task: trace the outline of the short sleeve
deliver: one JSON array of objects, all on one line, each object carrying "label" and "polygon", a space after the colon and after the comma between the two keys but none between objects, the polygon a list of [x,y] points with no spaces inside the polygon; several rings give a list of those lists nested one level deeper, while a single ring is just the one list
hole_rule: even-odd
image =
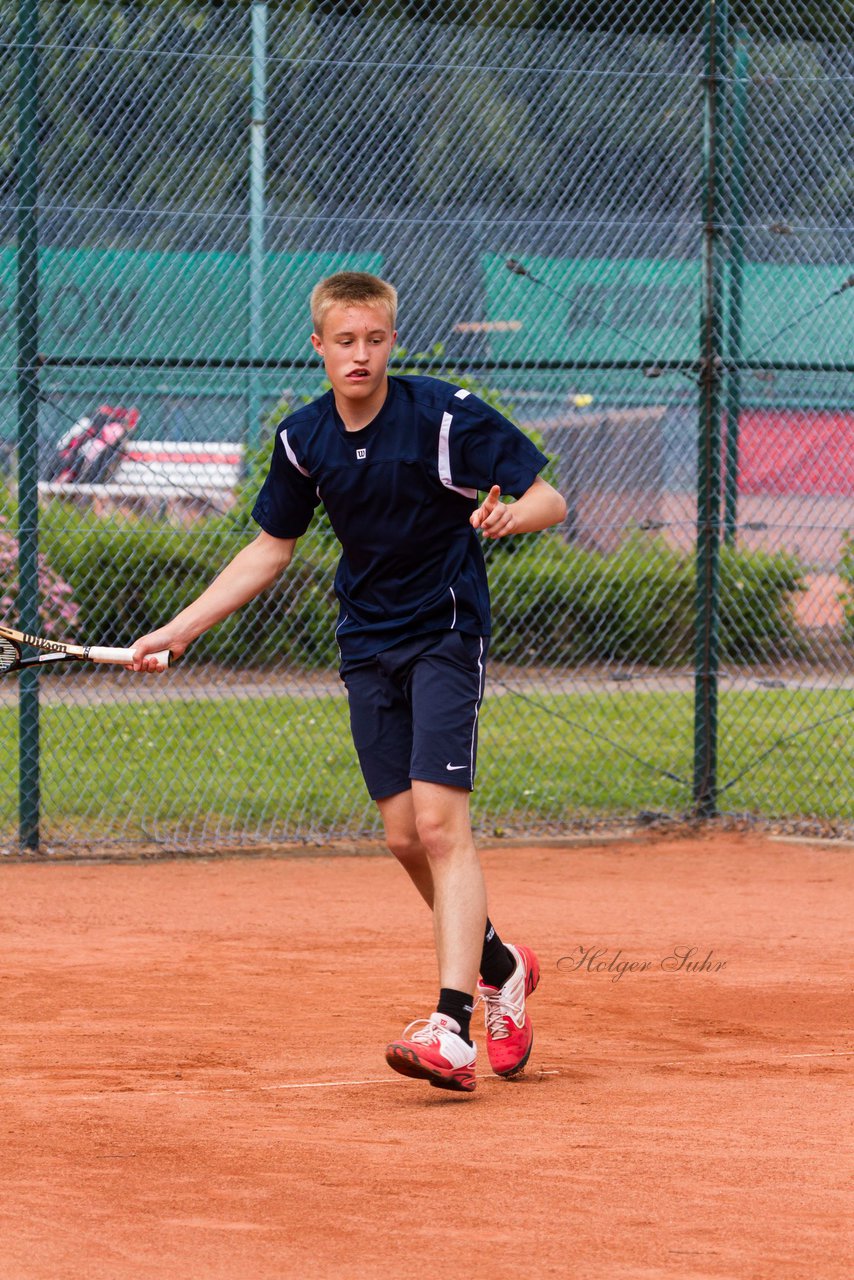
[{"label": "short sleeve", "polygon": [[302,466],[287,439],[287,430],[281,427],[277,432],[269,470],[252,510],[252,517],[266,533],[278,538],[298,538],[304,534],[320,501],[316,485],[308,471]]},{"label": "short sleeve", "polygon": [[447,454],[451,484],[455,487],[486,491],[494,484],[499,485],[503,493],[519,498],[528,490],[549,460],[518,427],[474,394],[458,391],[452,399],[443,427],[447,437]]}]

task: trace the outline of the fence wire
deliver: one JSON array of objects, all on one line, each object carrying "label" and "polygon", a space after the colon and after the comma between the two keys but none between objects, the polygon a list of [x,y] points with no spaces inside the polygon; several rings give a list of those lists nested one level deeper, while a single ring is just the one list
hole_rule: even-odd
[{"label": "fence wire", "polygon": [[[500,407],[544,448],[569,512],[560,530],[487,547],[495,626],[473,812],[488,835],[690,815],[711,769],[704,811],[803,824],[835,834],[853,829],[854,480],[851,51],[844,1],[705,4],[521,3],[125,3],[0,0],[0,500],[0,590],[3,619],[59,638],[125,644],[183,607],[255,531],[249,515],[278,420],[325,388],[309,339],[308,294],[319,278],[344,267],[379,272],[401,291],[396,372],[417,370],[464,383]],[[378,831],[348,737],[346,701],[335,669],[334,537],[321,513],[282,583],[203,638],[164,679],[57,670],[0,687],[3,844],[59,850],[111,845],[198,849],[357,838]]]}]

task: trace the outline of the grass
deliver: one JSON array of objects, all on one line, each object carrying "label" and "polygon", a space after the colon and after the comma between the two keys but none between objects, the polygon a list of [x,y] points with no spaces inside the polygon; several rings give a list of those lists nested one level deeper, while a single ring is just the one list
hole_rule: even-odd
[{"label": "grass", "polygon": [[[180,701],[154,705],[44,706],[41,712],[43,828],[45,840],[173,841],[203,846],[290,838],[319,840],[376,829],[373,807],[365,795],[349,735],[346,702],[341,697],[261,697],[252,700]],[[474,802],[475,821],[486,832],[554,826],[585,818],[617,818],[649,811],[680,816],[690,810],[693,745],[692,693],[627,691],[531,695],[537,705],[512,695],[488,698],[481,719],[480,774]],[[754,690],[721,693],[719,782],[722,788],[747,768],[745,776],[721,795],[721,810],[765,815],[854,819],[854,749],[850,727],[854,693],[844,690]],[[0,711],[1,828],[13,841],[17,818],[17,709],[3,707]]]}]

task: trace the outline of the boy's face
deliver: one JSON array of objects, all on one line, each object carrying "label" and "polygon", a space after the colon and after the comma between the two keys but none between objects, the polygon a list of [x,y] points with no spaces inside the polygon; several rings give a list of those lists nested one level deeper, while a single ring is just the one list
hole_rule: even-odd
[{"label": "boy's face", "polygon": [[365,401],[385,390],[387,364],[397,335],[392,328],[388,311],[382,306],[335,304],[329,308],[323,321],[322,332],[312,334],[311,343],[323,359],[326,371],[336,397],[354,401]]}]

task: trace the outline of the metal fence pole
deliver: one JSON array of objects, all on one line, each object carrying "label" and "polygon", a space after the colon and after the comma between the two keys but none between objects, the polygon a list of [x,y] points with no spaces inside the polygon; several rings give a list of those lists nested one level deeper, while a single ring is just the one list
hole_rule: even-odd
[{"label": "metal fence pole", "polygon": [[[17,325],[18,523],[19,618],[22,631],[39,632],[38,535],[38,360],[39,331],[38,212],[39,15],[39,0],[18,0],[18,155],[16,315]],[[35,851],[39,845],[40,796],[39,689],[37,668],[21,671],[19,691],[19,837],[22,848]]]},{"label": "metal fence pole", "polygon": [[741,371],[738,364],[742,356],[742,334],[744,275],[744,198],[748,93],[749,50],[747,33],[741,28],[736,33],[733,65],[730,191],[730,283],[727,351],[729,367],[727,377],[724,541],[727,546],[735,546],[737,530],[739,419],[741,407]]},{"label": "metal fence pole", "polygon": [[[249,234],[249,360],[261,359],[264,338],[263,331],[265,207],[266,51],[267,3],[252,3],[251,11],[252,72],[251,77],[252,104],[250,133]],[[249,418],[247,430],[247,453],[257,448],[260,436],[261,399],[259,370],[253,366],[249,373]]]},{"label": "metal fence pole", "polygon": [[708,0],[707,9],[704,126],[704,169],[701,313],[701,363],[698,444],[697,547],[696,551],[694,757],[693,797],[696,814],[707,818],[716,812],[717,786],[720,551],[721,464],[724,278],[721,247],[725,218],[726,181],[722,127],[725,85],[727,41],[727,0]]}]

